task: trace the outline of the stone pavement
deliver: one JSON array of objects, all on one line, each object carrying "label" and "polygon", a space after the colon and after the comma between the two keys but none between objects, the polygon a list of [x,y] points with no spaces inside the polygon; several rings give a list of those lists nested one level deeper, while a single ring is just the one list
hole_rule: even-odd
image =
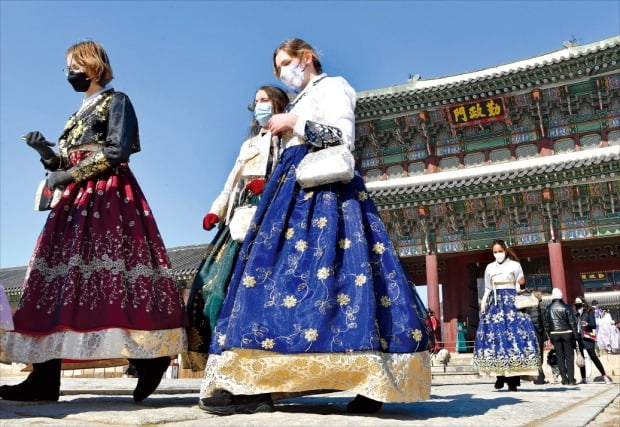
[{"label": "stone pavement", "polygon": [[[408,404],[385,403],[380,413],[363,416],[346,414],[346,403],[353,397],[345,392],[301,397],[276,402],[276,412],[221,417],[208,414],[197,407],[200,379],[164,379],[155,394],[139,404],[133,402],[131,394],[137,380],[130,378],[62,378],[61,401],[42,403],[16,402],[0,400],[0,427],[33,425],[54,426],[99,426],[104,425],[127,426],[152,425],[175,426],[359,426],[410,426],[414,421],[416,426],[566,426],[616,426],[620,424],[620,383],[607,385],[599,381],[579,386],[564,386],[555,383],[537,386],[525,381],[517,392],[494,390],[492,381],[488,378],[460,383],[433,384],[430,400]],[[14,384],[23,380],[23,376],[1,378],[1,384]]]}]

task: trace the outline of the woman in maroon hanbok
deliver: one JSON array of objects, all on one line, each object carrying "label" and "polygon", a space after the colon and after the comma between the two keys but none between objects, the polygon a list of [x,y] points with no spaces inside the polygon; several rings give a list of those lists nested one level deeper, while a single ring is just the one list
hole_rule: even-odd
[{"label": "woman in maroon hanbok", "polygon": [[31,132],[23,136],[27,144],[38,152],[48,173],[47,185],[51,189],[62,189],[62,196],[52,209],[36,244],[25,279],[24,292],[14,317],[14,330],[0,331],[0,361],[33,363],[33,371],[23,383],[0,386],[0,397],[9,400],[59,400],[61,361],[90,361],[106,359],[129,359],[137,368],[139,379],[133,395],[135,401],[142,401],[156,389],[171,360],[169,356],[182,353],[186,346],[184,303],[172,276],[166,251],[148,203],[127,164],[130,155],[140,150],[137,118],[129,98],[108,85],[113,76],[106,52],[97,42],[88,41],[72,45],[66,53],[68,81],[76,91],[86,93],[80,109],[70,117],[59,140],[59,153],[55,153],[40,132]]}]

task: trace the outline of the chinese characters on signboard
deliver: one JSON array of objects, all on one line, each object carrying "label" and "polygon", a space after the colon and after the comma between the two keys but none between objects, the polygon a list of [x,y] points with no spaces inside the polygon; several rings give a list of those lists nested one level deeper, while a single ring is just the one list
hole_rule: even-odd
[{"label": "chinese characters on signboard", "polygon": [[475,125],[486,123],[499,120],[505,120],[507,113],[503,98],[498,97],[496,98],[490,98],[475,102],[453,106],[448,108],[449,116],[452,127],[459,127]]}]

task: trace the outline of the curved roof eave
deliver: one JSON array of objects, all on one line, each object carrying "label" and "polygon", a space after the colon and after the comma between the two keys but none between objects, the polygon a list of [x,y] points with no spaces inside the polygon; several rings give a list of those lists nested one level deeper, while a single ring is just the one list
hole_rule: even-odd
[{"label": "curved roof eave", "polygon": [[413,192],[417,188],[434,185],[434,190],[445,184],[454,182],[456,186],[461,182],[478,178],[482,180],[486,177],[498,175],[507,176],[517,173],[527,174],[531,171],[554,168],[559,168],[563,165],[572,165],[576,162],[586,162],[590,160],[602,159],[608,161],[620,161],[620,146],[613,146],[590,150],[566,153],[549,156],[518,160],[512,162],[433,173],[425,175],[393,179],[386,181],[374,181],[366,184],[367,189],[373,196],[393,194],[406,188],[408,192]]},{"label": "curved roof eave", "polygon": [[404,92],[410,93],[441,89],[450,86],[456,86],[468,82],[478,81],[527,70],[559,62],[620,45],[620,36],[616,36],[582,46],[571,46],[545,54],[501,65],[455,75],[446,76],[424,80],[411,80],[405,83],[378,89],[357,92],[358,102],[368,99],[369,101]]}]

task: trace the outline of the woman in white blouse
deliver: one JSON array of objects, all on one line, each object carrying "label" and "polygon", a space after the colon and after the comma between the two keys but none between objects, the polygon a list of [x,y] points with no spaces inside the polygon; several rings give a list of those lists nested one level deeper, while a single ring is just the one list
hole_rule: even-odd
[{"label": "woman in white blouse", "polygon": [[212,331],[220,311],[235,260],[244,237],[244,227],[236,227],[230,222],[238,215],[250,215],[245,221],[249,220],[264,188],[264,183],[271,173],[277,161],[278,141],[265,126],[271,115],[283,112],[288,102],[288,95],[280,88],[273,86],[262,86],[256,93],[251,109],[254,113],[248,139],[243,142],[238,156],[221,192],[212,204],[203,221],[203,228],[208,231],[219,224],[220,227],[193,281],[187,306],[190,323],[188,330],[188,360],[190,368],[195,371],[204,371]]},{"label": "woman in white blouse", "polygon": [[501,390],[506,382],[510,391],[517,391],[521,375],[538,376],[538,362],[540,357],[535,329],[529,317],[515,307],[515,297],[525,283],[525,279],[522,268],[514,251],[508,247],[503,240],[493,240],[492,251],[495,260],[487,265],[484,276],[485,282],[485,291],[480,306],[480,320],[477,332],[473,362],[480,372],[497,377],[495,388]]},{"label": "woman in white blouse", "polygon": [[320,390],[345,390],[358,395],[346,408],[350,413],[377,412],[384,402],[411,402],[430,398],[430,358],[428,352],[428,333],[424,323],[426,311],[413,286],[408,281],[383,224],[358,172],[351,181],[328,184],[304,189],[296,181],[296,167],[308,152],[341,143],[353,150],[356,94],[345,78],[324,75],[316,51],[302,39],[291,39],[275,49],[273,60],[275,73],[290,89],[301,92],[283,114],[274,115],[267,124],[268,130],[281,137],[282,154],[266,187],[247,237],[243,244],[213,337],[199,404],[202,409],[218,415],[274,411],[272,394],[311,394]]}]

